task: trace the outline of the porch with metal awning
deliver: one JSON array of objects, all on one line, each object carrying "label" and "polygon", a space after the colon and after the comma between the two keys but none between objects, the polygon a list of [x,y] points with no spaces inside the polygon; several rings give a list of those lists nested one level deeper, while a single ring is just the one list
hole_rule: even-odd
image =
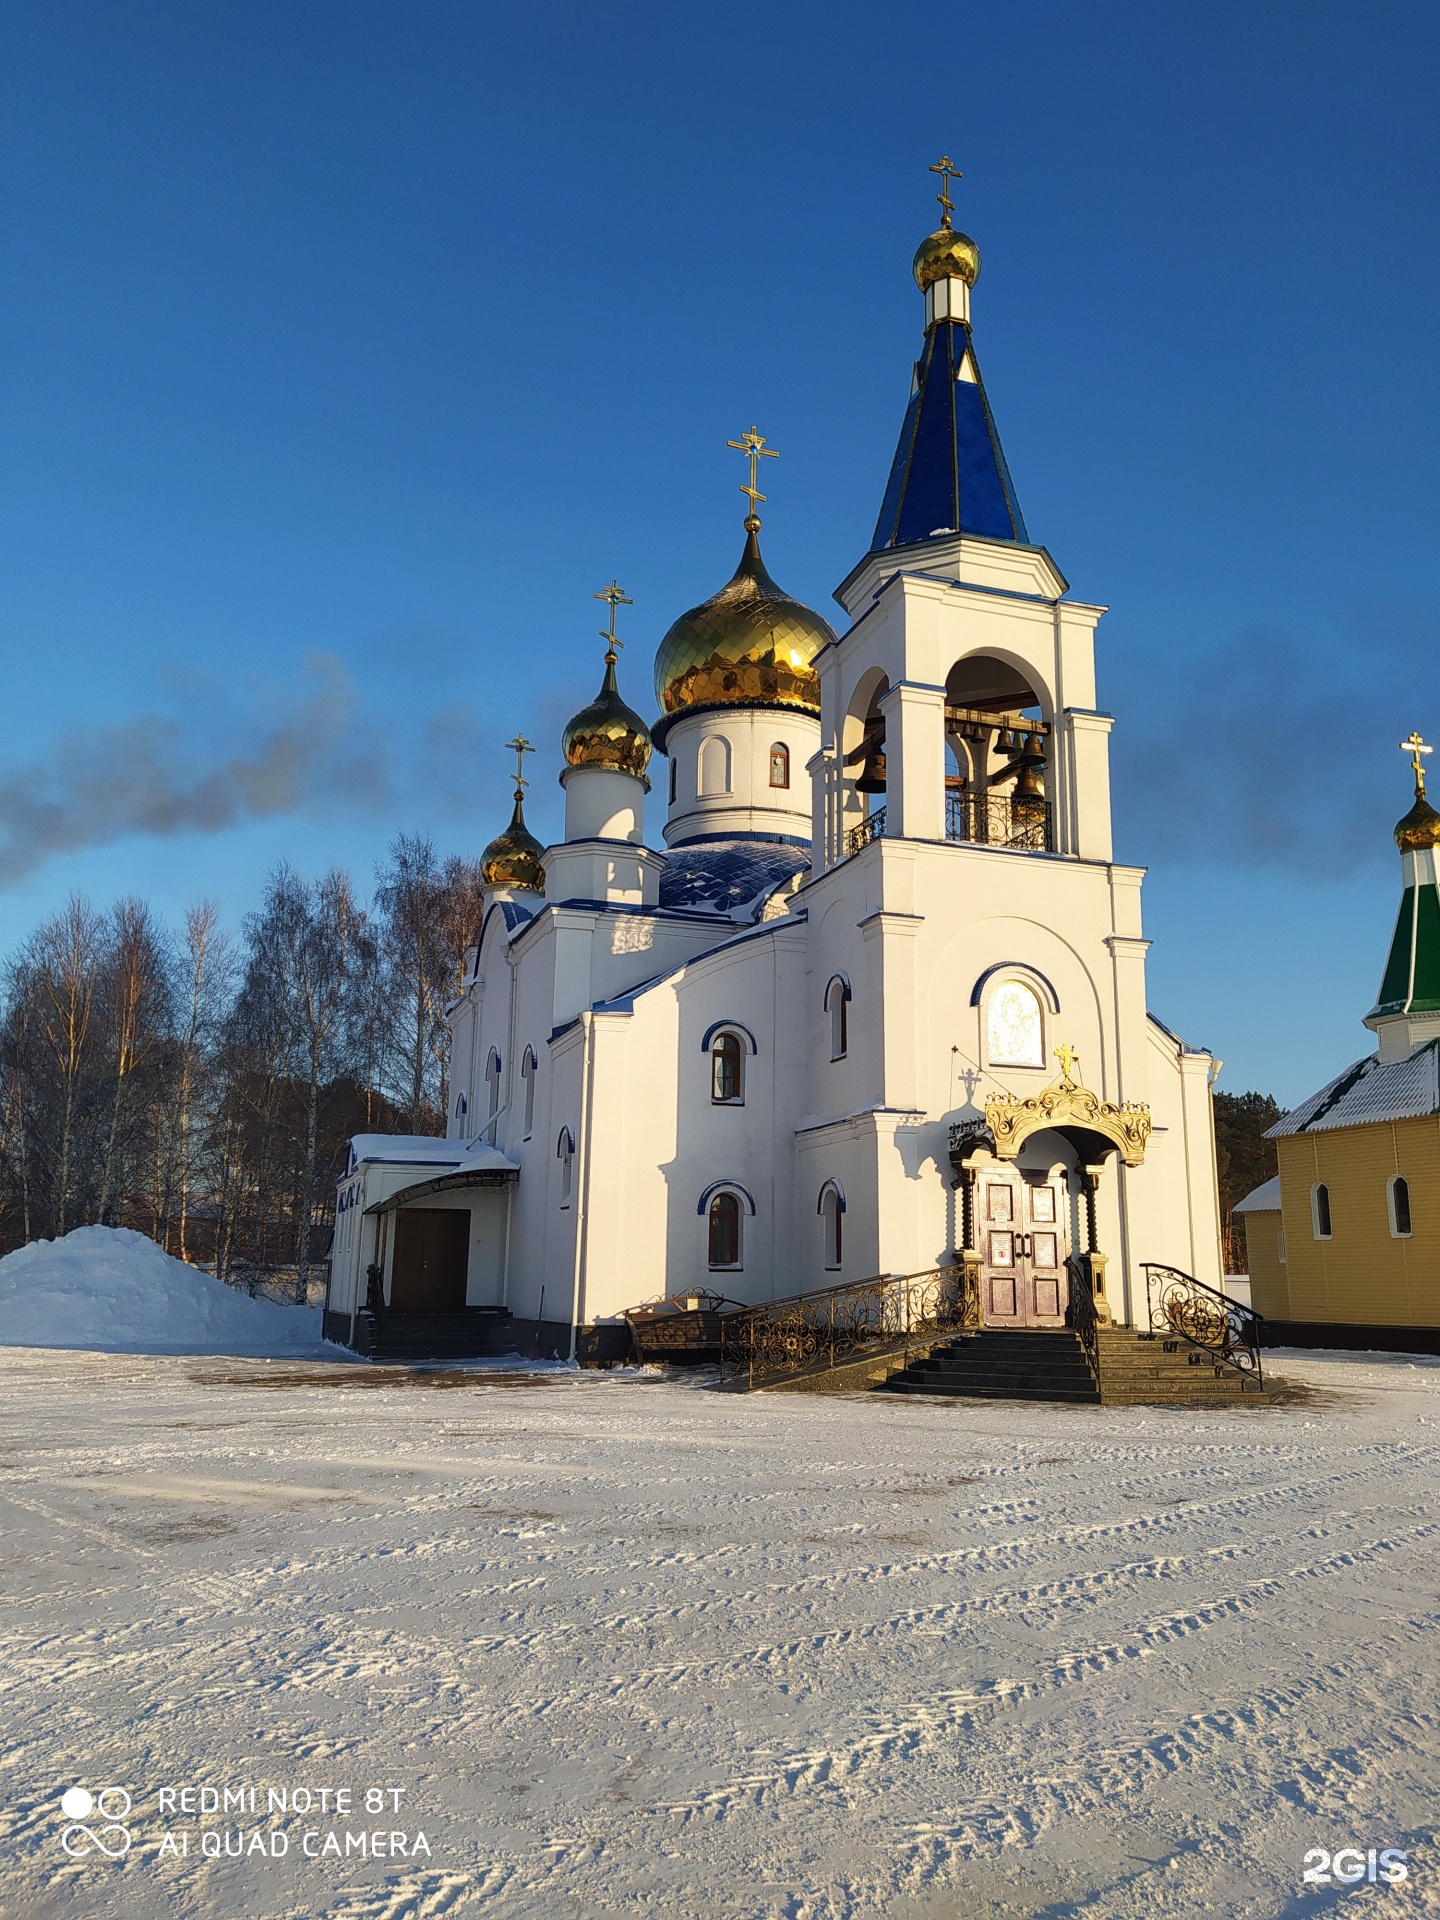
[{"label": "porch with metal awning", "polygon": [[425,1154],[386,1155],[383,1147],[355,1168],[356,1246],[364,1250],[353,1310],[353,1343],[363,1352],[389,1359],[451,1359],[509,1350],[508,1297],[512,1199],[521,1169],[495,1148],[458,1141],[434,1141]]}]

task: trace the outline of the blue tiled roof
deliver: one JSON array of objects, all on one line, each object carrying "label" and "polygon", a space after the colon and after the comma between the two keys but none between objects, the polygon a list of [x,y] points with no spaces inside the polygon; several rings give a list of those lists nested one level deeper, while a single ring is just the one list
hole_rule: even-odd
[{"label": "blue tiled roof", "polygon": [[659,883],[661,908],[700,910],[724,915],[744,924],[758,919],[765,902],[778,887],[809,868],[808,850],[792,844],[746,838],[698,842],[671,850]]},{"label": "blue tiled roof", "polygon": [[[1027,532],[980,376],[968,327],[959,321],[940,321],[928,332],[872,544],[872,551],[922,541],[936,534],[965,533],[992,539],[1028,543]],[[974,380],[958,378],[968,351]]]}]

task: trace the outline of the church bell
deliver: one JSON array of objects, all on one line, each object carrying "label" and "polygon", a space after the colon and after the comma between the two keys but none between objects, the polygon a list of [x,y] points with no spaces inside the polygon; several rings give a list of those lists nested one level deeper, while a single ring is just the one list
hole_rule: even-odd
[{"label": "church bell", "polygon": [[863,762],[855,781],[855,791],[865,793],[884,793],[887,788],[884,736],[883,730],[875,733],[862,743]]}]

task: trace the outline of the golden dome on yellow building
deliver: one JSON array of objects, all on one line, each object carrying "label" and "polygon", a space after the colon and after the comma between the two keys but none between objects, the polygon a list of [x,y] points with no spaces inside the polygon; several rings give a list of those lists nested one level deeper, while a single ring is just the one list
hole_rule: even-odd
[{"label": "golden dome on yellow building", "polygon": [[1397,845],[1402,852],[1432,849],[1440,845],[1440,815],[1429,803],[1425,790],[1424,757],[1433,751],[1413,730],[1411,735],[1400,743],[1400,750],[1410,754],[1415,783],[1415,802],[1410,810],[1395,827],[1394,834]]},{"label": "golden dome on yellow building", "polygon": [[678,617],[662,640],[655,661],[655,694],[665,720],[688,708],[728,704],[792,706],[819,712],[819,680],[813,663],[818,652],[837,637],[822,617],[783,591],[765,569],[758,542],[758,523],[747,522],[746,544],[737,571],[729,582],[707,600]]},{"label": "golden dome on yellow building", "polygon": [[484,885],[544,892],[543,846],[524,824],[522,793],[517,785],[511,821],[508,827],[488,844],[481,857],[481,878]]},{"label": "golden dome on yellow building", "polygon": [[922,241],[914,256],[913,269],[915,279],[922,292],[941,279],[948,277],[959,278],[972,288],[978,279],[981,266],[981,255],[978,246],[968,235],[951,227],[947,219],[944,225]]},{"label": "golden dome on yellow building", "polygon": [[1394,838],[1401,851],[1417,851],[1440,846],[1440,815],[1422,794],[1417,797],[1411,809],[1396,826]]}]

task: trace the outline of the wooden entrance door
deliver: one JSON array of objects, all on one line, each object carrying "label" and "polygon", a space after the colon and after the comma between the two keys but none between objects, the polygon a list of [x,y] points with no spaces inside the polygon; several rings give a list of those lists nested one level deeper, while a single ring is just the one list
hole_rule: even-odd
[{"label": "wooden entrance door", "polygon": [[984,1169],[977,1178],[978,1230],[982,1263],[982,1301],[986,1323],[998,1327],[1063,1327],[1068,1303],[1065,1186],[1063,1176],[1051,1175],[1040,1181],[1028,1180],[1017,1171]]},{"label": "wooden entrance door", "polygon": [[428,1209],[412,1207],[397,1211],[390,1305],[396,1311],[423,1312],[457,1311],[465,1308],[471,1216],[468,1209]]}]

